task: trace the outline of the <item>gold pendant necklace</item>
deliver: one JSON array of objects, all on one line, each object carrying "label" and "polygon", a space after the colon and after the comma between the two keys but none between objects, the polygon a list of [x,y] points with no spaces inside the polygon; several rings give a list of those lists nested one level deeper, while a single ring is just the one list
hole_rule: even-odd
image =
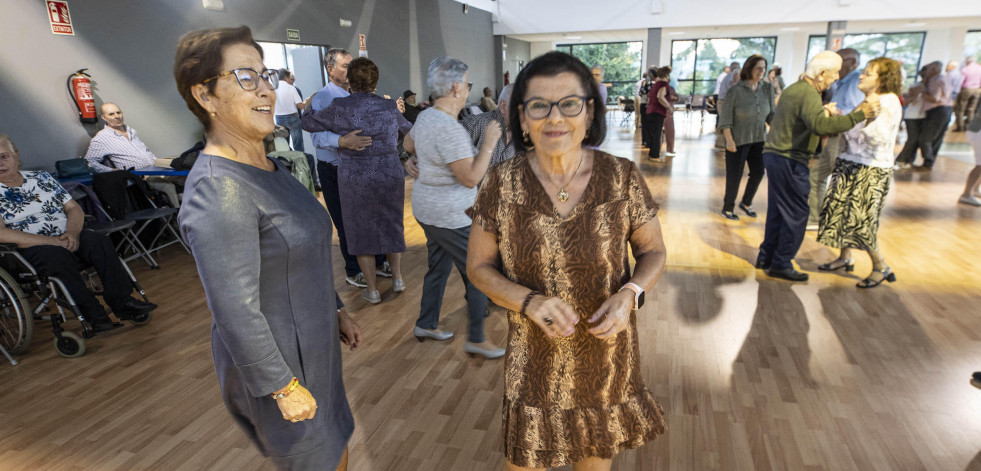
[{"label": "gold pendant necklace", "polygon": [[559,190],[557,197],[560,202],[565,203],[569,198],[569,194],[566,189],[568,185],[572,182],[578,173],[581,166],[583,159],[583,155],[581,151],[580,156],[580,160],[575,171],[572,176]]}]

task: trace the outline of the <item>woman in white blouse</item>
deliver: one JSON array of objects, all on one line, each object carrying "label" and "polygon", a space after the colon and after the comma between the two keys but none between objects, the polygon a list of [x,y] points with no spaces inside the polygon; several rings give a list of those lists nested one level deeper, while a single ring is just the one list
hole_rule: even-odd
[{"label": "woman in white blouse", "polygon": [[868,96],[878,95],[882,110],[876,118],[860,123],[843,135],[847,146],[838,159],[833,172],[821,213],[818,234],[818,242],[841,250],[839,257],[835,260],[820,266],[820,270],[831,271],[843,268],[849,272],[855,270],[852,249],[860,249],[869,253],[873,266],[872,273],[856,286],[863,288],[871,288],[879,285],[884,281],[894,282],[897,278],[883,258],[877,243],[877,234],[882,207],[892,182],[892,170],[894,163],[894,145],[902,118],[902,107],[898,96],[902,90],[901,67],[895,60],[882,57],[870,61],[860,77],[858,88]]}]

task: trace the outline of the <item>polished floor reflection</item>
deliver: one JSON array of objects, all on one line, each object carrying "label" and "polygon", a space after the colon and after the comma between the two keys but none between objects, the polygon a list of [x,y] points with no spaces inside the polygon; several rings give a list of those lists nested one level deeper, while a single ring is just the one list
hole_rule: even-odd
[{"label": "polished floor reflection", "polygon": [[[816,266],[836,256],[809,233],[796,261],[812,278],[805,285],[770,279],[751,266],[763,234],[767,181],[763,182],[755,205],[761,217],[731,222],[719,215],[724,184],[722,156],[712,150],[714,117],[678,114],[678,156],[663,162],[648,162],[633,128],[611,128],[605,150],[637,160],[657,200],[669,254],[667,272],[639,315],[644,376],[667,413],[668,433],[651,444],[617,457],[615,470],[981,470],[981,391],[969,385],[970,373],[981,368],[981,209],[955,204],[970,166],[962,136],[952,135],[932,173],[898,172],[879,230],[882,250],[899,280],[870,291],[853,287],[872,267],[860,253],[855,274],[817,272]],[[0,366],[0,470],[75,469],[120,470],[269,469],[222,408],[210,357],[209,316],[191,256],[171,250],[161,257],[162,270],[150,271],[133,262],[134,270],[160,308],[149,326],[123,328],[93,340],[84,358],[60,359],[50,345],[49,329],[38,323],[33,347],[17,367]],[[394,294],[388,281],[381,281],[382,305],[361,302],[355,287],[336,284],[365,331],[366,344],[358,351],[344,353],[345,380],[357,427],[350,445],[352,470],[500,470],[502,461],[500,428],[503,362],[471,359],[462,352],[462,341],[417,343],[410,333],[419,305],[426,262],[424,236],[407,209],[406,293]],[[467,322],[459,277],[453,276],[448,287],[441,328],[463,334]],[[490,340],[504,344],[507,322],[497,309],[486,322]]]}]

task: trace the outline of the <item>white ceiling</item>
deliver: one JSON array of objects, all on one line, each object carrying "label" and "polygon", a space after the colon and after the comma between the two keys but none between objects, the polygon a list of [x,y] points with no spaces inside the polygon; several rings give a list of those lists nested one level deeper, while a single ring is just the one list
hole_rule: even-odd
[{"label": "white ceiling", "polygon": [[[805,23],[792,23],[741,25],[696,26],[688,27],[662,28],[663,33],[667,39],[705,38],[718,37],[742,37],[768,35],[776,35],[790,32],[812,34],[825,34],[828,22],[807,22]],[[970,17],[864,21],[847,21],[847,33],[923,31],[934,29],[962,27],[981,27],[981,16]],[[578,43],[637,41],[647,41],[648,29],[623,29],[621,30],[579,31],[527,34],[507,34],[508,37],[531,42]]]}]

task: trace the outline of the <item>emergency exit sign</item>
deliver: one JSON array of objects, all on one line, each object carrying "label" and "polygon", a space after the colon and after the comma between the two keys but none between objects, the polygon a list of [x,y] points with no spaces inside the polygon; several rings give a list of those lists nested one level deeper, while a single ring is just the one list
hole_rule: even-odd
[{"label": "emergency exit sign", "polygon": [[300,31],[297,29],[288,29],[286,30],[287,34],[287,40],[290,41],[300,41]]}]

